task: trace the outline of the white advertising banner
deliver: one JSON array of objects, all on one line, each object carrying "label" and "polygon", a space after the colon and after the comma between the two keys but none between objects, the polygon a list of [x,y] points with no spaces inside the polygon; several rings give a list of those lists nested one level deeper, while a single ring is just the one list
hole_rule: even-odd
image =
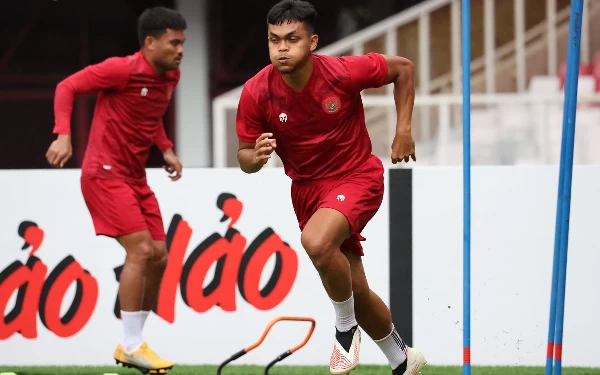
[{"label": "white advertising banner", "polygon": [[[290,200],[290,182],[281,169],[266,169],[255,175],[247,175],[236,169],[186,169],[180,181],[172,183],[161,169],[148,170],[148,180],[160,203],[166,228],[171,234],[170,261],[162,284],[156,313],[151,314],[144,329],[144,337],[159,354],[179,364],[218,364],[236,352],[258,340],[269,322],[279,316],[313,317],[316,321],[316,329],[308,344],[282,363],[326,365],[333,346],[334,334],[334,311],[317,274],[300,244],[300,232]],[[95,236],[92,223],[81,195],[78,170],[46,171],[0,171],[2,191],[0,198],[0,310],[4,312],[0,325],[0,365],[92,365],[113,364],[112,355],[117,344],[122,341],[122,325],[115,312],[119,272],[124,260],[124,250],[113,239]],[[381,209],[365,231],[365,267],[372,288],[389,304],[389,249],[387,195]],[[235,362],[264,365],[283,352],[301,342],[308,332],[309,324],[300,322],[278,322],[260,347]],[[363,363],[387,364],[386,359],[373,342],[366,337],[361,355]]]},{"label": "white advertising banner", "polygon": [[[558,167],[554,166],[538,167],[476,167],[472,169],[471,264],[471,363],[479,365],[544,365],[547,344],[557,199]],[[462,365],[463,335],[463,191],[462,168],[418,168],[413,171],[413,304],[415,345],[425,352],[431,364]],[[573,172],[564,329],[563,365],[600,367],[600,318],[600,239],[598,235],[600,219],[600,166],[576,166]]]},{"label": "white advertising banner", "polygon": [[[334,336],[334,310],[313,267],[300,244],[300,233],[290,200],[290,182],[281,169],[266,169],[255,175],[246,175],[236,169],[187,169],[179,182],[172,183],[162,170],[149,170],[149,183],[157,195],[171,242],[169,263],[161,289],[157,308],[146,324],[144,336],[159,354],[179,364],[217,364],[259,339],[268,322],[279,316],[313,317],[317,322],[315,332],[306,346],[285,360],[285,364],[327,365]],[[79,188],[79,170],[57,171],[1,171],[0,178],[4,193],[0,196],[0,311],[0,365],[111,365],[113,351],[122,338],[122,326],[115,313],[119,271],[124,259],[124,250],[112,239],[96,236]],[[473,365],[543,365],[546,351],[557,195],[558,167],[477,167],[472,170],[471,349]],[[460,365],[462,360],[462,331],[463,197],[461,168],[415,168],[412,173],[413,293],[413,344],[424,352],[431,365]],[[564,329],[563,363],[567,366],[600,366],[597,350],[600,346],[600,273],[600,240],[596,234],[600,216],[600,166],[574,168],[569,241],[568,274]],[[382,207],[365,231],[365,266],[370,286],[390,305],[390,285],[389,194],[387,190]],[[263,365],[303,340],[308,330],[308,323],[283,322],[277,323],[262,345],[234,363]],[[361,354],[361,363],[387,364],[385,357],[365,334]],[[78,356],[71,355],[75,349],[83,349]]]}]

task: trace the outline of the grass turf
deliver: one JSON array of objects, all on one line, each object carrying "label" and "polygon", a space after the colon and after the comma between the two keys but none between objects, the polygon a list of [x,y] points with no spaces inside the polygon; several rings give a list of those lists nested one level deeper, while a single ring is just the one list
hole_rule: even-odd
[{"label": "grass turf", "polygon": [[[13,372],[19,375],[101,375],[107,373],[123,375],[138,375],[142,373],[136,370],[112,366],[105,367],[26,367],[0,368],[0,372]],[[472,374],[477,375],[543,375],[545,370],[541,367],[485,367],[473,366]],[[270,375],[329,375],[329,367],[296,367],[281,365],[276,365],[268,371]],[[172,375],[216,375],[217,366],[188,366],[178,365],[167,374]],[[235,366],[231,365],[223,368],[222,375],[264,375],[264,366]],[[462,375],[462,367],[452,367],[426,366],[421,375]],[[385,366],[374,366],[362,365],[350,375],[391,375],[390,367]],[[600,369],[580,368],[563,368],[563,375],[600,375]]]}]

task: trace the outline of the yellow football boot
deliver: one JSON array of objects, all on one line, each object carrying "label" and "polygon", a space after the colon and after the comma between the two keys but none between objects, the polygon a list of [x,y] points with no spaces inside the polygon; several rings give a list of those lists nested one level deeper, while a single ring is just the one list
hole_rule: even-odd
[{"label": "yellow football boot", "polygon": [[145,341],[137,350],[130,353],[125,352],[123,345],[119,344],[114,353],[114,358],[117,363],[129,368],[135,368],[145,374],[166,374],[173,366],[172,362],[162,359],[153,351],[149,347]]}]

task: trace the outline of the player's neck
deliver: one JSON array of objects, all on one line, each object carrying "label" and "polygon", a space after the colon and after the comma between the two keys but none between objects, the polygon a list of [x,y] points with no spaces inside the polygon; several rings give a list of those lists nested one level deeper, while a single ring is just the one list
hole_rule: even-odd
[{"label": "player's neck", "polygon": [[314,65],[312,56],[310,57],[305,65],[293,73],[289,74],[285,74],[282,76],[284,81],[289,87],[295,91],[301,91],[307,84],[310,79]]},{"label": "player's neck", "polygon": [[165,70],[161,68],[154,63],[153,62],[149,55],[147,51],[143,50],[142,49],[142,54],[143,54],[146,60],[152,67],[156,73],[157,75],[162,76],[165,72]]}]

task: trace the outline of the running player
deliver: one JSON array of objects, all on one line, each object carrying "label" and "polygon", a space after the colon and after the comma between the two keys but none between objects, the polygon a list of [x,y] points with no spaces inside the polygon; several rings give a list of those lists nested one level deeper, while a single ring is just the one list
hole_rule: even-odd
[{"label": "running player", "polygon": [[415,375],[426,363],[423,353],[405,345],[393,325],[390,310],[368,285],[362,262],[363,253],[361,232],[378,210],[384,195],[384,170],[381,160],[372,154],[372,147],[365,121],[360,91],[393,83],[397,115],[396,133],[392,145],[391,159],[393,163],[416,161],[414,140],[411,134],[411,123],[415,92],[415,74],[413,64],[405,58],[372,53],[361,56],[331,57],[313,53],[317,47],[318,38],[314,30],[316,11],[309,2],[295,0],[284,0],[272,7],[267,16],[270,64],[245,83],[240,98],[236,122],[239,144],[238,159],[240,167],[246,173],[257,173],[276,150],[283,163],[285,173],[292,179],[291,198],[302,234],[301,243],[312,261],[331,300],[336,314],[334,349],[330,359],[331,374],[347,374],[358,366],[361,336],[359,325],[375,341],[387,358],[395,375]]},{"label": "running player", "polygon": [[95,227],[96,234],[115,238],[127,253],[120,278],[119,299],[124,330],[124,342],[116,347],[114,358],[118,363],[152,373],[163,373],[172,368],[174,363],[163,359],[150,349],[142,336],[142,328],[155,303],[168,258],[165,241],[166,237],[159,205],[153,192],[147,183],[145,168],[151,146],[156,145],[163,154],[166,170],[174,182],[182,177],[182,166],[174,152],[172,142],[167,138],[162,120],[180,78],[179,68],[183,55],[185,20],[178,12],[162,7],[146,9],[138,21],[138,35],[140,50],[130,56],[109,58],[97,64],[88,66],[59,83],[56,89],[54,105],[55,115],[54,133],[58,137],[51,145],[46,156],[50,166],[62,168],[72,155],[70,123],[74,98],[77,94],[97,92],[98,96],[88,144],[82,165],[81,186],[83,196]]}]

